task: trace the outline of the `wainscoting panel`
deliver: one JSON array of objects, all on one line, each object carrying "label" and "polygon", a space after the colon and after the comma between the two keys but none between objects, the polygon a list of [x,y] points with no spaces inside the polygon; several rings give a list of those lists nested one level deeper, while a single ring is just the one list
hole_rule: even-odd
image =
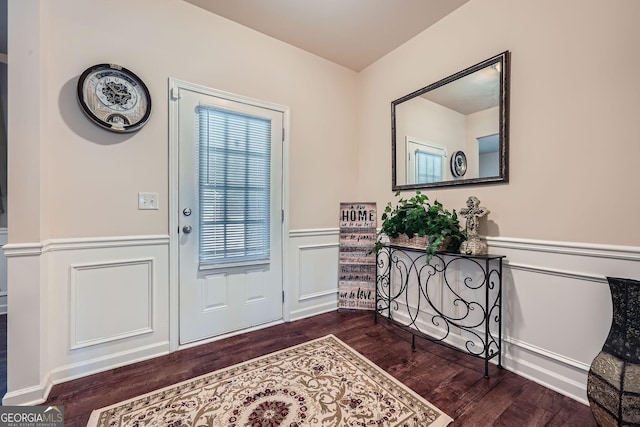
[{"label": "wainscoting panel", "polygon": [[[610,327],[612,315],[612,305],[606,275],[640,279],[640,248],[500,238],[487,238],[491,254],[507,255],[503,267],[502,290],[503,346],[502,363],[505,368],[583,403],[587,404],[586,385],[589,366],[602,347]],[[441,332],[434,323],[429,309],[425,308],[415,320],[421,329],[442,337]],[[400,302],[393,317],[404,322],[410,321],[406,308],[407,302]],[[448,337],[448,343],[461,347],[466,341],[455,331]],[[458,280],[473,275],[461,267],[458,272]],[[415,311],[415,304],[410,297],[408,303]]]},{"label": "wainscoting panel", "polygon": [[[169,353],[169,333],[168,236],[131,236],[122,238],[60,239],[47,241],[40,245],[7,245],[5,249],[9,263],[11,286],[16,285],[17,303],[35,325],[15,344],[20,350],[10,354],[8,368],[11,373],[4,404],[37,404],[43,401],[51,385]],[[23,282],[26,265],[32,270],[39,273],[40,281]],[[16,353],[25,358],[34,352],[38,360],[23,366],[27,368],[23,373],[21,361],[14,358]],[[30,303],[19,304],[26,300],[21,288],[28,289]],[[21,320],[12,312],[9,322]],[[33,370],[34,366],[41,366],[41,371]],[[39,378],[35,379],[33,374],[27,371],[34,371]]]},{"label": "wainscoting panel", "polygon": [[315,298],[329,292],[333,293],[334,289],[327,290],[326,284],[337,278],[338,272],[337,264],[334,269],[329,267],[335,260],[336,244],[329,244],[325,245],[316,245],[300,246],[298,263],[299,269],[299,295],[298,302]]},{"label": "wainscoting panel", "polygon": [[53,382],[64,381],[74,377],[86,375],[88,370],[106,370],[122,364],[165,353],[169,351],[168,288],[168,237],[135,237],[87,241],[58,240],[47,243],[43,255],[48,259],[50,275],[50,328],[59,335],[57,340],[51,342],[50,354]]},{"label": "wainscoting panel", "polygon": [[324,230],[303,230],[290,232],[289,239],[288,262],[288,278],[285,283],[285,298],[288,302],[290,321],[337,309],[338,269],[338,242],[339,234],[338,229],[326,229]]},{"label": "wainscoting panel", "polygon": [[[169,236],[136,236],[120,238],[54,240],[41,243],[6,245],[10,298],[20,309],[11,313],[10,322],[18,322],[21,327],[10,335],[9,370],[9,392],[3,401],[5,405],[41,403],[52,384],[157,356],[169,352]],[[611,321],[612,311],[606,275],[640,279],[640,248],[539,241],[503,238],[487,238],[491,253],[506,255],[503,274],[503,364],[505,368],[586,404],[586,381],[588,367],[603,345]],[[339,229],[290,230],[285,261],[285,320],[294,320],[337,309]]]},{"label": "wainscoting panel", "polygon": [[[70,283],[71,311],[70,332],[72,350],[92,345],[102,344],[134,336],[153,332],[153,258],[118,262],[71,265]],[[122,308],[115,313],[114,307]]]},{"label": "wainscoting panel", "polygon": [[504,364],[506,368],[586,404],[586,385],[588,369],[593,359],[601,349],[610,327],[612,316],[612,304],[606,276],[640,278],[640,247],[623,247],[619,246],[540,241],[504,238],[487,238],[490,252],[507,255],[503,281],[503,294]]}]

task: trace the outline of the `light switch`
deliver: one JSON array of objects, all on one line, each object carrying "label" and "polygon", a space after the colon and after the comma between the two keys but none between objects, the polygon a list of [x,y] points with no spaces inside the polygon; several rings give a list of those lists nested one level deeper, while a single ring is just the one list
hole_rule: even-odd
[{"label": "light switch", "polygon": [[158,193],[140,192],[138,194],[138,210],[158,210]]}]

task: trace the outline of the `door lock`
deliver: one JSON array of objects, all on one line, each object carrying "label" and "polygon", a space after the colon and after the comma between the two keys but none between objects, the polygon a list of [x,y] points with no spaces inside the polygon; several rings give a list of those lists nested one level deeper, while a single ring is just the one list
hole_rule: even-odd
[{"label": "door lock", "polygon": [[185,234],[187,234],[191,233],[192,229],[193,228],[189,225],[187,225],[183,226],[183,229],[182,229]]}]

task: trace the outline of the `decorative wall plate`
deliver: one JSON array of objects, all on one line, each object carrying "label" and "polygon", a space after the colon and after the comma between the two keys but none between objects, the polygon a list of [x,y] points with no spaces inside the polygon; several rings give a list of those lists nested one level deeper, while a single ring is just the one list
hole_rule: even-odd
[{"label": "decorative wall plate", "polygon": [[457,151],[451,156],[451,161],[450,168],[451,166],[451,171],[454,177],[460,177],[464,176],[467,170],[467,161],[466,156],[463,151]]},{"label": "decorative wall plate", "polygon": [[81,75],[78,81],[77,92],[78,100],[82,110],[92,121],[103,128],[114,132],[123,133],[136,131],[146,124],[149,118],[151,110],[151,99],[149,91],[143,81],[131,71],[121,66],[113,64],[99,64],[88,68]]}]

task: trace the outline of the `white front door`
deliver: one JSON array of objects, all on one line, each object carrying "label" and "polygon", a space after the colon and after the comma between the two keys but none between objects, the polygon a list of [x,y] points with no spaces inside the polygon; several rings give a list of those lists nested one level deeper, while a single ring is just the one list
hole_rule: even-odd
[{"label": "white front door", "polygon": [[279,320],[283,318],[282,217],[282,170],[283,112],[236,99],[232,100],[216,92],[179,86],[178,93],[172,92],[173,102],[178,102],[178,173],[179,293],[179,342],[183,344]]}]

